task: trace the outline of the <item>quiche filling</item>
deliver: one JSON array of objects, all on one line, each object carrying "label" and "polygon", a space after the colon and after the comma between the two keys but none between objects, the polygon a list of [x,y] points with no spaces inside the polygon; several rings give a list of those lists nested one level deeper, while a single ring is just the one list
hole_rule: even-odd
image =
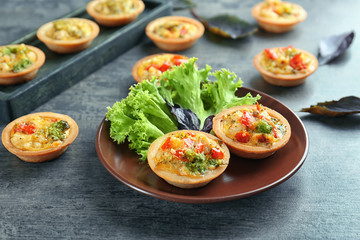
[{"label": "quiche filling", "polygon": [[265,49],[262,54],[262,57],[260,63],[266,70],[271,72],[275,74],[295,74],[300,73],[305,74],[311,71],[315,68],[313,59],[307,54],[296,49],[292,46],[287,46],[289,47],[277,48]]},{"label": "quiche filling", "polygon": [[140,65],[137,71],[138,76],[142,79],[140,80],[150,79],[154,76],[158,78],[162,75],[162,73],[170,69],[175,66],[180,66],[183,62],[188,62],[188,58],[180,55],[162,54],[146,60]]},{"label": "quiche filling", "polygon": [[25,122],[21,122],[16,124],[11,131],[10,138],[11,136],[11,143],[17,148],[22,150],[33,151],[43,150],[51,148],[56,147],[62,144],[70,134],[70,127],[68,122],[54,118],[36,116]]},{"label": "quiche filling", "polygon": [[132,0],[107,0],[105,1],[99,2],[99,3],[95,5],[95,11],[101,14],[108,15],[116,15],[127,14],[131,13],[135,11],[137,7],[136,5],[136,1]]},{"label": "quiche filling", "polygon": [[92,30],[91,26],[87,22],[77,19],[61,19],[53,22],[53,26],[46,33],[46,35],[50,38],[57,40],[75,40],[84,38],[90,35],[90,34]]},{"label": "quiche filling", "polygon": [[229,114],[223,116],[223,130],[225,135],[234,141],[251,146],[257,146],[270,147],[276,142],[280,140],[284,135],[286,131],[286,127],[280,121],[280,120],[269,115],[267,111],[261,106],[258,104],[256,109],[245,109],[233,112]]},{"label": "quiche filling", "polygon": [[0,72],[19,72],[29,67],[35,62],[36,62],[36,54],[23,44],[19,45],[21,46],[6,46],[1,48],[0,51]]},{"label": "quiche filling", "polygon": [[182,39],[187,38],[193,35],[198,31],[197,27],[193,24],[177,20],[171,20],[167,21],[162,24],[157,25],[154,29],[154,33],[163,38],[174,39],[178,38]]},{"label": "quiche filling", "polygon": [[285,21],[289,20],[293,20],[299,17],[300,15],[300,9],[295,5],[289,2],[283,2],[280,0],[266,0],[262,5],[260,11],[260,16],[265,18],[277,20],[285,20]]},{"label": "quiche filling", "polygon": [[202,134],[196,133],[190,133],[178,132],[172,134],[164,141],[156,154],[155,158],[156,168],[162,170],[176,174],[181,176],[200,177],[204,174],[215,169],[223,164],[225,155],[220,146],[221,142],[220,140],[217,141],[209,138]]}]

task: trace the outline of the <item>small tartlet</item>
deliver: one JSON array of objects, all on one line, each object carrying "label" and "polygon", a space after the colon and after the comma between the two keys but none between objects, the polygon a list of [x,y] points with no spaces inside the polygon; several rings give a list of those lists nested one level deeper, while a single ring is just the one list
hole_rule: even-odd
[{"label": "small tartlet", "polygon": [[[70,117],[66,115],[50,112],[37,112],[39,113],[28,114],[16,119],[8,124],[3,130],[2,135],[2,142],[4,146],[7,150],[26,162],[37,163],[48,161],[56,158],[63,154],[67,149],[70,144],[75,140],[78,134],[79,130],[77,123]],[[14,145],[11,141],[11,133],[16,124],[21,124],[22,122],[26,122],[33,118],[38,116],[44,118],[52,118],[66,121],[69,126],[69,133],[65,140],[59,145],[47,149],[35,150],[22,150],[14,146]]]},{"label": "small tartlet", "polygon": [[307,13],[300,5],[284,1],[283,3],[289,3],[293,5],[294,7],[298,9],[299,13],[299,15],[294,19],[280,19],[282,20],[277,19],[273,19],[261,16],[261,9],[264,3],[262,2],[256,5],[252,8],[252,14],[254,18],[258,21],[259,26],[263,29],[268,32],[275,33],[282,33],[287,32],[291,30],[299,23],[305,20],[307,16]]},{"label": "small tartlet", "polygon": [[[45,60],[45,55],[43,51],[38,48],[33,46],[25,45],[28,48],[36,55],[36,61],[26,68],[21,71],[17,72],[1,72],[0,70],[0,85],[10,85],[17,84],[29,81],[34,78],[38,71],[40,67],[44,64]],[[0,50],[4,47],[17,47],[21,45],[19,44],[15,44],[17,45],[12,45],[0,46]]]},{"label": "small tartlet", "polygon": [[[230,153],[226,145],[215,136],[207,133],[191,130],[180,130],[178,131],[170,132],[155,140],[150,146],[148,152],[148,163],[153,172],[160,177],[170,184],[180,188],[186,188],[184,189],[192,188],[196,188],[204,186],[214,179],[220,176],[224,172],[228,165],[230,157]],[[213,170],[209,170],[209,171],[199,176],[193,176],[179,175],[175,173],[161,169],[157,169],[156,155],[159,150],[169,137],[178,133],[202,134],[207,138],[218,142],[222,152],[224,153],[223,163]]]},{"label": "small tartlet", "polygon": [[256,159],[262,159],[268,157],[272,155],[277,151],[285,146],[288,142],[291,136],[291,128],[289,122],[278,112],[267,107],[261,106],[271,117],[278,119],[280,123],[284,125],[286,130],[284,134],[280,139],[269,146],[254,146],[245,144],[241,142],[235,140],[227,136],[224,132],[224,118],[229,115],[237,111],[248,110],[257,110],[257,105],[243,105],[241,106],[237,106],[224,110],[215,116],[213,120],[213,130],[216,136],[223,141],[228,147],[231,153],[232,153],[243,158]]},{"label": "small tartlet", "polygon": [[[172,58],[178,58],[178,63],[169,62],[165,62],[169,65],[165,68],[158,71],[164,72],[161,70],[167,70],[174,66],[179,66],[181,63],[183,59],[184,61],[188,59],[186,56],[176,54],[168,53],[158,53],[160,54],[155,54],[147,56],[137,61],[133,67],[132,72],[132,74],[134,78],[137,82],[141,82],[145,79],[139,72],[140,69],[148,60],[150,64],[148,67],[150,67],[153,61],[151,60],[158,58],[162,58],[162,57],[171,59]],[[154,74],[148,74],[152,76],[149,79],[153,76],[157,76]],[[147,71],[146,69],[142,69],[143,71]],[[160,70],[162,65],[160,65]]]},{"label": "small tartlet", "polygon": [[317,69],[319,64],[317,58],[312,54],[304,50],[296,48],[298,51],[304,54],[310,59],[311,59],[311,67],[307,72],[303,73],[299,72],[292,74],[286,74],[274,73],[264,68],[261,63],[263,56],[264,51],[261,52],[256,55],[253,59],[253,64],[255,67],[261,74],[264,80],[270,84],[277,86],[290,87],[297,86],[303,84],[310,75],[314,73]]},{"label": "small tartlet", "polygon": [[[184,50],[189,48],[193,46],[196,41],[204,34],[205,29],[202,23],[192,18],[180,16],[169,16],[165,17],[162,17],[154,20],[147,25],[145,30],[146,34],[155,44],[157,46],[161,49],[166,51],[173,52]],[[170,21],[177,21],[196,26],[196,32],[190,36],[185,38],[166,38],[160,36],[154,32],[155,28]]]},{"label": "small tartlet", "polygon": [[94,18],[96,22],[98,22],[100,25],[105,26],[112,27],[125,25],[136,20],[139,15],[143,12],[145,8],[145,4],[140,0],[135,0],[136,8],[133,12],[121,14],[112,14],[108,15],[102,14],[95,10],[95,8],[98,3],[104,2],[107,0],[95,0],[90,2],[89,2],[86,8],[88,14]]},{"label": "small tartlet", "polygon": [[[78,52],[83,50],[89,47],[94,39],[99,35],[100,29],[98,25],[94,22],[88,19],[80,18],[63,18],[65,19],[60,19],[50,22],[43,25],[38,29],[37,34],[38,39],[44,43],[49,49],[57,53],[61,53],[62,54]],[[90,34],[87,36],[82,38],[71,40],[57,40],[48,36],[47,34],[53,27],[53,22],[58,21],[58,20],[81,21],[90,26],[91,30]]]}]

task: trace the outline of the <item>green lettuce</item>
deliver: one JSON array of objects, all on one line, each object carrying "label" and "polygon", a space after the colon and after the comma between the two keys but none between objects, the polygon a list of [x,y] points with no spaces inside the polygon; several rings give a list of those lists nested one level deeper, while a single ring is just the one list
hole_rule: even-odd
[{"label": "green lettuce", "polygon": [[[153,141],[159,137],[169,132],[177,130],[177,120],[171,113],[167,102],[173,105],[177,104],[182,108],[191,110],[199,119],[202,127],[205,121],[205,119],[220,112],[224,109],[239,105],[256,103],[260,96],[253,97],[250,93],[243,97],[237,97],[235,94],[237,89],[241,87],[242,81],[234,73],[224,69],[211,73],[211,67],[207,65],[204,69],[198,69],[195,63],[197,58],[191,58],[188,62],[163,73],[160,81],[154,78],[150,80],[146,80],[131,87],[128,96],[120,101],[115,103],[112,108],[108,107],[108,111],[105,117],[111,122],[110,133],[110,137],[118,143],[122,143],[128,140],[130,149],[135,150],[140,156],[141,160],[146,161],[148,148]],[[210,76],[216,77],[214,81],[209,80]]]}]

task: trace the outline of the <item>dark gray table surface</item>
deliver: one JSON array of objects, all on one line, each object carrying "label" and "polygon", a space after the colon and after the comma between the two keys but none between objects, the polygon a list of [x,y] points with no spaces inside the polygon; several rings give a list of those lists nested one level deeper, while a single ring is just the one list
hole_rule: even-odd
[{"label": "dark gray table surface", "polygon": [[[125,53],[72,87],[33,111],[50,111],[67,114],[76,120],[80,129],[79,136],[63,156],[53,161],[40,164],[31,164],[21,161],[0,145],[0,239],[49,239],[58,238],[91,239],[258,239],[360,239],[360,115],[338,118],[326,118],[298,112],[301,108],[322,101],[337,99],[350,95],[360,96],[360,82],[359,78],[360,54],[359,36],[355,36],[352,46],[345,54],[331,64],[322,66],[301,86],[290,88],[275,87],[264,82],[252,64],[252,57],[266,47],[286,46],[290,44],[316,54],[319,41],[324,37],[352,30],[360,34],[360,1],[355,0],[309,1],[298,1],[308,12],[308,18],[291,32],[277,35],[260,31],[253,36],[239,40],[228,40],[206,33],[195,46],[180,53],[185,55],[199,57],[198,64],[202,67],[208,64],[215,69],[228,68],[242,78],[244,85],[267,93],[284,103],[301,118],[309,134],[310,144],[308,157],[301,169],[292,177],[281,185],[255,196],[228,202],[205,204],[184,204],[157,199],[138,192],[116,180],[101,164],[95,150],[95,137],[98,127],[106,112],[106,108],[127,95],[129,86],[134,83],[131,74],[132,65],[139,59],[150,54],[162,52],[145,37],[143,43]],[[85,5],[89,1],[53,0],[0,0],[0,45],[5,45],[47,22]],[[198,1],[198,12],[208,16],[221,12],[235,14],[251,22],[255,22],[250,13],[255,1],[220,0]],[[180,11],[173,14],[190,15],[188,11]]]}]

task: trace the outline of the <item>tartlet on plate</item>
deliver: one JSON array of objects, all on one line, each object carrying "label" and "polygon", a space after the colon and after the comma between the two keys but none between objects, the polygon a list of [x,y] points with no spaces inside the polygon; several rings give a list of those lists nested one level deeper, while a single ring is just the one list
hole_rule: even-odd
[{"label": "tartlet on plate", "polygon": [[204,186],[224,172],[228,165],[230,156],[227,146],[220,140],[216,137],[210,134],[198,131],[188,130],[179,130],[167,134],[155,140],[150,146],[148,152],[148,164],[155,174],[162,178],[170,184],[182,188],[195,188]]},{"label": "tartlet on plate", "polygon": [[29,81],[34,78],[38,71],[40,67],[44,64],[45,60],[45,55],[43,51],[35,47],[23,44],[19,44],[13,45],[0,46],[0,85],[9,85],[16,84]]},{"label": "tartlet on plate", "polygon": [[304,83],[307,77],[314,73],[318,67],[318,61],[316,57],[307,51],[295,48],[293,46],[284,47],[270,48],[264,50],[256,55],[253,60],[253,63],[255,67],[262,75],[265,81],[273,85],[289,87],[292,86],[296,86]]},{"label": "tartlet on plate", "polygon": [[98,25],[94,22],[90,20],[82,18],[63,18],[45,24],[40,27],[37,32],[37,37],[51,50],[58,53],[69,53],[78,52],[83,50],[90,46],[92,42],[98,35],[100,30]]},{"label": "tartlet on plate", "polygon": [[115,26],[121,26],[129,23],[133,21],[144,11],[145,7],[144,3],[140,0],[128,0],[124,1],[118,0],[95,0],[88,3],[86,9],[89,15],[93,17],[100,25],[112,27]]},{"label": "tartlet on plate", "polygon": [[257,104],[255,105],[247,105],[237,106],[224,110],[215,116],[213,120],[213,131],[218,138],[225,142],[231,153],[244,158],[257,159],[262,159],[270,156],[287,144],[291,135],[291,127],[287,120],[278,112],[269,108]]},{"label": "tartlet on plate", "polygon": [[161,49],[171,52],[179,51],[190,48],[204,33],[204,27],[202,23],[192,18],[180,16],[168,16],[156,19],[148,24],[145,30],[148,37]]},{"label": "tartlet on plate", "polygon": [[79,129],[75,121],[67,115],[49,112],[40,112],[23,116],[9,123],[4,129],[2,133],[2,142],[6,149],[24,161],[36,163],[48,161],[58,157],[65,152],[67,148],[77,137]]},{"label": "tartlet on plate", "polygon": [[276,33],[280,33],[287,32],[293,29],[295,25],[305,20],[307,16],[307,12],[299,5],[289,2],[283,2],[280,0],[267,0],[258,4],[253,7],[252,12],[253,17],[257,20],[260,27],[269,32]]},{"label": "tartlet on plate", "polygon": [[168,53],[162,53],[150,55],[141,59],[137,61],[132,70],[132,74],[134,78],[137,82],[141,82],[143,80],[148,79],[150,80],[153,76],[160,77],[164,71],[170,70],[173,66],[180,66],[184,62],[188,62],[188,57],[181,55],[174,54]]}]

